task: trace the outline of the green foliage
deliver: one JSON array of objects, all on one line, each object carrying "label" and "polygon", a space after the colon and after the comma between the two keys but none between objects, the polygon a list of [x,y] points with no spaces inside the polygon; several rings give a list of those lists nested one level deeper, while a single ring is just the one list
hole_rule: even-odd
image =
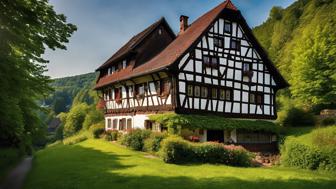
[{"label": "green foliage", "polygon": [[285,114],[280,118],[283,120],[277,120],[280,121],[282,125],[287,126],[311,126],[315,124],[315,119],[313,114],[308,112],[305,112],[304,110],[294,107],[290,108],[292,109],[286,110]]},{"label": "green foliage", "polygon": [[143,150],[144,146],[144,141],[150,136],[151,132],[151,131],[148,130],[136,129],[134,130],[133,130],[128,133],[124,134],[122,138],[121,139],[121,144],[122,144],[134,150],[140,151]]},{"label": "green foliage", "polygon": [[182,139],[178,137],[169,137],[162,141],[162,148],[160,153],[165,163],[171,163],[179,164],[188,163],[200,163],[223,164],[235,166],[250,166],[252,159],[250,153],[243,149],[227,149],[223,144],[219,143],[192,143]]},{"label": "green foliage", "polygon": [[296,167],[308,169],[312,169],[313,170],[318,168],[321,160],[321,156],[316,148],[313,148],[309,146],[302,144],[299,143],[294,140],[290,140],[292,141],[286,141],[284,145],[281,149],[281,163],[285,166]]},{"label": "green foliage", "polygon": [[324,118],[321,120],[321,124],[324,126],[335,125],[336,123],[336,118],[334,117],[326,117],[328,118]]},{"label": "green foliage", "polygon": [[91,126],[89,130],[93,138],[98,138],[104,133],[105,129],[105,127],[104,122],[100,122],[100,123],[95,124]]},{"label": "green foliage", "polygon": [[145,139],[144,144],[144,151],[150,152],[154,152],[154,153],[159,151],[161,147],[161,141],[167,137],[167,134],[165,133],[152,132],[149,138]]},{"label": "green foliage", "polygon": [[7,146],[13,145],[18,146],[22,145],[29,146],[40,137],[40,131],[43,124],[39,121],[38,114],[40,107],[37,103],[39,99],[48,94],[51,90],[49,83],[49,77],[44,74],[48,61],[43,59],[42,56],[47,48],[54,50],[57,49],[66,49],[64,44],[68,42],[68,39],[76,29],[74,25],[67,23],[64,15],[56,13],[46,0],[28,0],[24,1],[18,0],[12,0],[10,1],[2,1],[0,4],[0,33],[1,37],[0,42],[0,107],[0,143]]},{"label": "green foliage", "polygon": [[306,169],[317,169],[331,171],[336,171],[336,150],[335,146],[336,142],[336,126],[330,126],[332,127],[321,128],[312,130],[309,132],[305,132],[296,137],[291,136],[286,138],[285,143],[281,147],[281,162],[284,166],[305,168]]},{"label": "green foliage", "polygon": [[62,141],[64,145],[71,145],[79,143],[88,139],[87,133],[81,132],[83,133],[79,133],[70,137],[66,138]]},{"label": "green foliage", "polygon": [[64,127],[65,126],[61,125],[56,129],[55,135],[55,139],[58,140],[63,140],[64,136],[64,135],[63,131]]},{"label": "green foliage", "polygon": [[312,106],[335,104],[335,91],[336,83],[334,70],[336,65],[335,57],[336,47],[335,43],[336,35],[335,25],[336,21],[336,1],[332,0],[298,0],[288,7],[284,9],[276,7],[272,9],[268,20],[261,25],[253,29],[254,34],[267,52],[269,56],[276,66],[289,82],[291,86],[286,92],[281,94],[281,96],[286,96],[295,102],[295,106],[309,108]]},{"label": "green foliage", "polygon": [[88,113],[85,117],[83,124],[83,128],[85,129],[89,129],[91,125],[101,122],[103,119],[104,121],[104,115],[102,111],[101,110],[97,110],[93,104],[90,108],[89,112]]},{"label": "green foliage", "polygon": [[63,131],[64,132],[64,136],[70,136],[82,129],[82,127],[83,123],[88,111],[89,107],[87,104],[83,103],[75,106],[71,109],[69,113],[67,113]]},{"label": "green foliage", "polygon": [[336,101],[336,32],[335,28],[336,24],[332,23],[323,27],[317,27],[314,32],[305,32],[301,43],[294,49],[293,70],[291,74],[291,91],[294,97],[299,100],[303,104],[307,106],[321,104],[335,103]]},{"label": "green foliage", "polygon": [[76,188],[81,189],[94,188],[101,189],[108,188],[119,189],[130,188],[153,189],[161,188],[168,189],[185,189],[189,188],[196,189],[206,188],[207,189],[260,189],[264,188],[269,189],[332,189],[336,187],[335,174],[326,172],[311,171],[294,168],[288,168],[275,166],[271,167],[253,167],[245,168],[220,165],[203,164],[201,165],[177,165],[164,163],[161,159],[146,156],[144,153],[130,150],[119,145],[101,140],[95,140],[90,139],[72,146],[61,144],[38,151],[35,155],[34,162],[34,167],[29,174],[23,187],[25,189],[71,189]]},{"label": "green foliage", "polygon": [[166,114],[161,114],[149,115],[149,119],[153,121],[162,124],[170,129],[175,131],[169,133],[178,134],[181,128],[197,129],[242,129],[250,131],[255,131],[257,130],[273,132],[277,133],[279,131],[280,127],[272,122],[259,120],[253,121],[255,120],[243,120],[231,119],[218,116],[187,115],[171,113],[164,113]]}]

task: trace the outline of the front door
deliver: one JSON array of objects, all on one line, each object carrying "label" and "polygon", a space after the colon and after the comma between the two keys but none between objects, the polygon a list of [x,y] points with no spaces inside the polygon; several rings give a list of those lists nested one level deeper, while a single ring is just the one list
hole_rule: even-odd
[{"label": "front door", "polygon": [[207,130],[207,141],[218,142],[222,142],[220,143],[224,142],[224,131],[222,130]]}]

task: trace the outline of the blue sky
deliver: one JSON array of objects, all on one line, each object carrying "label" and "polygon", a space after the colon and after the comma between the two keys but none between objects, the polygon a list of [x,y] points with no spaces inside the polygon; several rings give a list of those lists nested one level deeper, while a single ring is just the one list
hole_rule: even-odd
[{"label": "blue sky", "polygon": [[[133,36],[138,33],[163,16],[165,17],[174,31],[178,33],[179,25],[179,16],[183,14],[188,16],[191,23],[200,16],[225,0],[94,0],[50,0],[57,13],[62,13],[66,15],[69,22],[77,25],[78,29],[71,38],[66,50],[47,51],[44,57],[50,61],[46,74],[54,78],[69,76],[92,72]],[[286,7],[295,1],[293,0],[231,0],[242,13],[250,26],[253,27],[261,24],[267,19],[270,9],[274,6],[279,6]]]}]

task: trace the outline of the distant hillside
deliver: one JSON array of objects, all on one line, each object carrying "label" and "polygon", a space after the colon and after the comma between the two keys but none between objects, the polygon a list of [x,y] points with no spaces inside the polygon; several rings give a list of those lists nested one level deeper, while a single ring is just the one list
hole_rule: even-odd
[{"label": "distant hillside", "polygon": [[44,105],[51,108],[55,113],[56,115],[61,112],[65,112],[68,111],[74,101],[82,101],[92,104],[93,100],[88,94],[94,86],[96,77],[97,77],[96,73],[89,73],[75,76],[60,78],[54,80],[51,84],[55,91],[44,101]]},{"label": "distant hillside", "polygon": [[336,0],[298,0],[285,9],[278,7],[273,7],[267,20],[261,25],[254,28],[253,31],[257,38],[268,53],[270,57],[285,77],[289,80],[292,69],[292,63],[295,55],[294,53],[296,48],[303,46],[306,41],[304,38],[308,35],[314,35],[314,32],[320,27],[330,26],[335,28],[336,18]]}]

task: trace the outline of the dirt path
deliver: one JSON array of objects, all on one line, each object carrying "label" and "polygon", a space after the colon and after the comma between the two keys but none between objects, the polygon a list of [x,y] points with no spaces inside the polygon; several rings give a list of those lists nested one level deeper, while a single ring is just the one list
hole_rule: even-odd
[{"label": "dirt path", "polygon": [[27,174],[31,168],[32,166],[32,157],[26,157],[9,173],[7,177],[3,182],[3,183],[0,187],[0,189],[21,189],[23,185],[23,183],[25,179]]}]

